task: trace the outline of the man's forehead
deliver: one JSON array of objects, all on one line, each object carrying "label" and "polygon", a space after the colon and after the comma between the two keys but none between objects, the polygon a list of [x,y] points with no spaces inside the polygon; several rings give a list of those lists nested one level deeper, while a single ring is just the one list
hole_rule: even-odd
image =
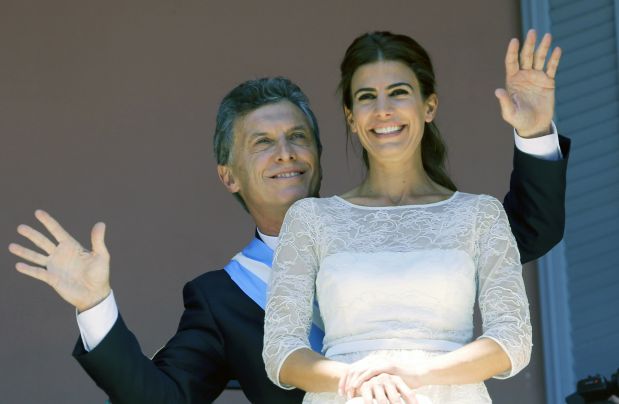
[{"label": "man's forehead", "polygon": [[258,108],[238,119],[235,130],[239,136],[241,134],[248,136],[265,133],[266,134],[270,133],[287,132],[294,129],[303,128],[309,129],[309,125],[305,116],[300,109],[289,101],[281,101],[276,103],[266,105]]}]

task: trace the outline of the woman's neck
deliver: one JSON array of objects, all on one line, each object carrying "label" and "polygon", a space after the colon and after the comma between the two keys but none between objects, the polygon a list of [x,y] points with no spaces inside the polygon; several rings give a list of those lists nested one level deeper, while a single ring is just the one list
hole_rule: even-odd
[{"label": "woman's neck", "polygon": [[344,199],[364,205],[383,206],[390,206],[432,203],[451,197],[452,191],[434,182],[423,169],[423,163],[420,159],[410,159],[405,162],[384,162],[370,161],[370,166],[367,177],[359,186],[343,195]]}]

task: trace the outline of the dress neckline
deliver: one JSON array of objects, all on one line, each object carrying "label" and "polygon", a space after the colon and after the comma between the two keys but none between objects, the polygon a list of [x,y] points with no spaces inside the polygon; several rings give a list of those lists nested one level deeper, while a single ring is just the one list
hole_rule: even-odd
[{"label": "dress neckline", "polygon": [[383,206],[372,206],[360,205],[352,203],[337,195],[334,195],[333,198],[334,198],[342,203],[350,206],[355,208],[364,209],[388,209],[411,208],[420,208],[438,206],[449,202],[453,200],[460,191],[454,191],[454,193],[446,199],[440,201],[424,204],[409,204],[405,205]]}]

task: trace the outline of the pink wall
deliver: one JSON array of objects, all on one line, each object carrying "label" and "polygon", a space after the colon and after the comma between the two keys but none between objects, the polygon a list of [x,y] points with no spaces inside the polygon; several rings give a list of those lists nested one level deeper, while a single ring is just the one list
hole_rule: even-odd
[{"label": "pink wall", "polygon": [[[353,37],[368,30],[387,29],[416,37],[430,52],[436,65],[440,103],[438,122],[451,149],[451,170],[461,190],[502,196],[507,189],[512,153],[512,130],[502,122],[493,92],[503,81],[503,54],[509,38],[519,34],[519,5],[513,0],[432,2],[355,0],[300,2],[277,0],[250,2],[232,0],[225,2],[152,0],[148,2],[30,2],[4,1],[0,15],[0,48],[3,56],[0,65],[0,190],[2,210],[0,217],[0,247],[19,239],[14,230],[19,223],[33,223],[32,210],[41,207],[50,211],[81,240],[88,242],[90,225],[101,219],[109,223],[108,243],[112,256],[112,284],[124,317],[138,337],[146,353],[152,353],[174,333],[182,308],[181,291],[183,283],[203,272],[220,268],[253,234],[251,220],[218,183],[210,145],[217,105],[224,94],[240,81],[266,75],[286,75],[301,85],[309,96],[320,121],[325,145],[323,195],[344,192],[360,179],[360,165],[354,153],[346,158],[343,121],[335,93],[340,58]],[[69,355],[77,335],[73,309],[59,299],[49,288],[14,271],[15,259],[6,251],[0,255],[0,368],[1,402],[97,403],[106,398]],[[541,403],[543,391],[535,267],[526,268],[536,336],[533,364],[513,380],[489,384],[497,403]]]}]

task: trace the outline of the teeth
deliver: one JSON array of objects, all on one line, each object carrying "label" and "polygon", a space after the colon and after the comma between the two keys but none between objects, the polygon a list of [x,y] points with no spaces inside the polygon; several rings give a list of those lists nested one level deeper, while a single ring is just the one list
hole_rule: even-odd
[{"label": "teeth", "polygon": [[373,131],[379,134],[386,134],[396,132],[402,129],[403,126],[388,126],[390,127],[376,128]]},{"label": "teeth", "polygon": [[275,178],[288,178],[295,177],[301,175],[301,173],[299,172],[290,172],[288,173],[284,173],[276,175]]}]

